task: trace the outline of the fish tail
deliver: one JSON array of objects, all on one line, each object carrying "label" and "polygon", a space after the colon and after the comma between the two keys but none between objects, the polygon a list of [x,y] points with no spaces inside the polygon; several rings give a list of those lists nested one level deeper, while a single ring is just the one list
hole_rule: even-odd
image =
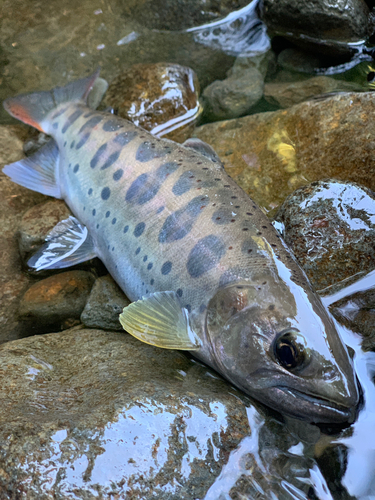
[{"label": "fish tail", "polygon": [[[88,77],[70,83],[63,87],[57,87],[50,91],[45,91],[23,94],[6,99],[3,103],[4,108],[9,114],[23,122],[34,127],[43,132],[47,132],[46,121],[47,115],[54,109],[64,102],[80,102],[86,104],[90,104],[90,107],[96,107],[99,103],[107,87],[105,80],[99,78],[100,68],[97,71]],[[89,97],[90,92],[94,94],[94,98]]]}]

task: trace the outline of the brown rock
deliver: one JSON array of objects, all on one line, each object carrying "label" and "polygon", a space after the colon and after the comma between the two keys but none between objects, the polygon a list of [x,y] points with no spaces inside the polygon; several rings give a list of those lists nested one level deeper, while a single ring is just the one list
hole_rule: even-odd
[{"label": "brown rock", "polygon": [[54,326],[58,328],[67,328],[72,326],[72,321],[78,320],[81,314],[91,290],[94,281],[94,277],[90,272],[74,270],[57,274],[37,282],[28,289],[21,300],[19,308],[19,314],[21,318],[38,324],[38,327]]},{"label": "brown rock", "polygon": [[230,176],[262,207],[268,212],[278,207],[290,193],[299,187],[313,181],[332,177],[337,179],[353,181],[373,189],[375,188],[375,172],[373,154],[375,147],[375,137],[373,131],[373,116],[375,112],[375,97],[372,92],[339,95],[317,101],[304,102],[286,110],[258,114],[232,120],[204,125],[196,129],[195,135],[212,146],[220,156]]}]

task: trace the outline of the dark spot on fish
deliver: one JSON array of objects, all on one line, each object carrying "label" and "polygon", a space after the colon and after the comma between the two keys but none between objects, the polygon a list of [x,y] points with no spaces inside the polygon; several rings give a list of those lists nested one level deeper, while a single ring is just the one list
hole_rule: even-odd
[{"label": "dark spot on fish", "polygon": [[123,132],[119,134],[113,139],[113,143],[120,145],[122,147],[126,146],[126,145],[134,139],[138,134],[138,133],[134,131],[130,131],[128,132]]},{"label": "dark spot on fish", "polygon": [[206,310],[207,306],[205,304],[201,304],[199,308],[199,313],[202,313]]},{"label": "dark spot on fish", "polygon": [[180,287],[176,292],[179,297],[181,297],[183,295],[183,291]]},{"label": "dark spot on fish", "polygon": [[[78,133],[79,134],[80,134],[87,129],[89,130],[89,135],[92,129],[102,121],[103,117],[100,115],[96,115],[88,120],[87,122],[83,124]],[[90,116],[94,113],[90,112],[92,113],[83,116],[86,117]]]},{"label": "dark spot on fish", "polygon": [[113,218],[112,221],[112,225],[114,225],[115,224],[117,219],[115,218]]},{"label": "dark spot on fish", "polygon": [[84,118],[88,118],[94,114],[96,114],[96,110],[91,110],[85,114],[84,117]]},{"label": "dark spot on fish", "polygon": [[146,262],[148,257],[147,256],[146,254],[143,258],[143,262]]},{"label": "dark spot on fish", "polygon": [[77,144],[76,146],[76,150],[80,149],[87,141],[89,139],[90,135],[89,131],[88,133],[87,133],[83,136]]},{"label": "dark spot on fish", "polygon": [[77,173],[77,172],[79,169],[79,164],[76,164],[73,169],[73,172],[76,173]]},{"label": "dark spot on fish", "polygon": [[232,215],[232,211],[229,209],[224,208],[215,211],[212,216],[212,220],[215,224],[222,225],[227,224],[231,221]]},{"label": "dark spot on fish", "polygon": [[90,162],[90,164],[91,168],[95,168],[99,161],[101,156],[102,156],[105,151],[107,147],[107,143],[105,143],[99,148]]},{"label": "dark spot on fish", "polygon": [[57,130],[55,129],[57,129],[59,124],[57,123],[59,122],[56,122],[52,124],[53,129]]},{"label": "dark spot on fish", "polygon": [[93,209],[92,211],[92,215],[95,216],[96,214],[96,209]]},{"label": "dark spot on fish", "polygon": [[202,204],[202,197],[200,196],[194,198],[184,207],[174,212],[167,217],[159,234],[158,241],[161,243],[167,243],[184,238],[191,230],[199,215],[206,206],[209,201],[208,197],[206,197],[206,204]]},{"label": "dark spot on fish", "polygon": [[104,189],[103,187],[101,194],[101,198],[104,200],[108,200],[110,196],[111,192],[110,193],[110,189],[109,187],[105,187]]},{"label": "dark spot on fish", "polygon": [[128,232],[129,227],[127,224],[124,228],[123,232],[126,233]]},{"label": "dark spot on fish", "polygon": [[134,230],[134,233],[133,233],[135,237],[138,237],[142,235],[144,231],[145,227],[145,223],[143,222],[139,223],[138,223]]},{"label": "dark spot on fish", "polygon": [[200,277],[201,276],[217,265],[226,252],[225,245],[219,237],[211,234],[199,240],[190,252],[187,263],[187,269],[190,275],[194,278]]},{"label": "dark spot on fish", "polygon": [[275,309],[275,305],[272,304],[267,308],[271,311],[273,311]]},{"label": "dark spot on fish", "polygon": [[91,187],[88,191],[88,195],[91,195],[93,191],[93,190]]},{"label": "dark spot on fish", "polygon": [[122,169],[118,169],[113,175],[113,180],[115,181],[119,181],[117,180],[121,179],[122,175],[123,175],[123,171]]},{"label": "dark spot on fish", "polygon": [[117,152],[112,153],[106,161],[101,167],[100,170],[104,170],[112,166],[118,159],[120,155],[120,151],[115,151]]},{"label": "dark spot on fish", "polygon": [[73,149],[75,145],[75,141],[74,139],[70,145],[70,149]]},{"label": "dark spot on fish", "polygon": [[231,246],[229,246],[228,249],[231,250],[234,248]]},{"label": "dark spot on fish", "polygon": [[136,160],[140,162],[147,162],[151,160],[156,158],[160,158],[166,155],[171,153],[172,149],[168,146],[167,147],[159,148],[152,147],[151,141],[145,141],[140,144],[136,153]]},{"label": "dark spot on fish", "polygon": [[67,143],[67,141],[65,141],[63,145],[64,149],[66,147]]},{"label": "dark spot on fish", "polygon": [[143,173],[136,178],[131,185],[128,190],[125,197],[125,200],[130,202],[131,201],[137,196],[140,190],[147,180],[147,174]]},{"label": "dark spot on fish", "polygon": [[110,214],[110,211],[107,211],[105,215],[106,218],[109,218]]},{"label": "dark spot on fish", "polygon": [[84,206],[83,209],[84,212],[86,210],[86,206]]},{"label": "dark spot on fish", "polygon": [[154,283],[154,279],[151,279],[150,282],[151,285],[155,284]]},{"label": "dark spot on fish", "polygon": [[99,228],[99,224],[97,224],[96,227],[97,230]]},{"label": "dark spot on fish", "polygon": [[82,115],[84,111],[81,109],[77,109],[69,116],[62,129],[62,133],[65,133],[72,124]]},{"label": "dark spot on fish", "polygon": [[180,196],[187,192],[192,188],[193,184],[194,184],[192,180],[194,176],[191,171],[185,171],[180,177],[174,185],[172,189],[173,194],[177,195],[175,196]]},{"label": "dark spot on fish", "polygon": [[153,266],[153,263],[149,263],[147,267],[148,270],[151,270]]},{"label": "dark spot on fish", "polygon": [[113,132],[119,129],[124,127],[124,123],[118,118],[111,118],[104,123],[103,127],[103,131],[108,132]]},{"label": "dark spot on fish", "polygon": [[171,261],[167,261],[162,265],[161,269],[161,273],[162,275],[166,275],[169,274],[172,268],[172,263]]},{"label": "dark spot on fish", "polygon": [[65,113],[67,109],[67,107],[64,107],[64,108],[58,111],[53,115],[53,119],[55,119]]},{"label": "dark spot on fish", "polygon": [[130,187],[125,200],[142,205],[150,201],[155,197],[163,183],[168,177],[171,174],[178,168],[178,164],[174,162],[168,162],[163,164],[154,171],[153,171],[148,174],[141,174],[140,178],[136,179]]},{"label": "dark spot on fish", "polygon": [[115,247],[112,247],[112,251],[114,251]]},{"label": "dark spot on fish", "polygon": [[136,255],[138,255],[141,249],[141,247],[138,247],[135,252]]},{"label": "dark spot on fish", "polygon": [[164,209],[166,207],[163,206],[159,207],[160,208],[156,211],[156,215],[157,214],[161,213]]}]

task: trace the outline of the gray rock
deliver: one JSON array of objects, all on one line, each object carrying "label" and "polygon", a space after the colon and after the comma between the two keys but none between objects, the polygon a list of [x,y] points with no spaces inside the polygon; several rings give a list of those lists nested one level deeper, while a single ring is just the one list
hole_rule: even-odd
[{"label": "gray rock", "polygon": [[29,332],[23,330],[23,325],[19,322],[17,312],[20,298],[28,287],[31,279],[22,271],[16,235],[17,228],[22,218],[22,214],[32,206],[47,198],[42,195],[33,192],[15,184],[1,172],[2,167],[23,157],[22,148],[23,142],[27,136],[26,128],[19,126],[0,126],[0,256],[1,262],[0,285],[0,343],[19,338]]},{"label": "gray rock", "polygon": [[17,500],[20,492],[27,500],[74,499],[109,498],[188,500],[203,497],[219,473],[229,454],[249,432],[247,413],[248,399],[206,367],[190,360],[180,353],[159,349],[143,344],[126,334],[112,333],[95,330],[73,329],[65,332],[32,337],[0,346],[0,373],[5,374],[0,385],[0,490],[2,499]]},{"label": "gray rock", "polygon": [[55,226],[59,221],[66,219],[72,214],[63,200],[50,200],[49,201],[38,204],[29,209],[23,216],[18,230],[19,248],[21,257],[25,260],[43,244],[47,235]]},{"label": "gray rock", "polygon": [[23,296],[20,302],[19,311],[19,315],[22,320],[36,324],[39,332],[46,329],[46,327],[54,328],[59,330],[70,327],[77,323],[83,310],[89,295],[95,279],[92,273],[84,271],[75,270],[56,274],[37,282],[30,287]]},{"label": "gray rock", "polygon": [[276,219],[284,225],[283,235],[285,242],[291,248],[317,290],[322,290],[361,272],[368,272],[375,268],[374,240],[375,236],[375,195],[371,190],[352,183],[328,180],[315,182],[297,190],[287,198],[277,214]]},{"label": "gray rock", "polygon": [[263,94],[263,78],[260,72],[254,67],[250,67],[236,72],[224,80],[217,80],[204,89],[203,96],[204,111],[206,118],[212,121],[234,118],[246,114],[261,98]]},{"label": "gray rock", "polygon": [[365,40],[370,36],[368,23],[369,9],[363,0],[317,0],[313,2],[307,2],[303,0],[262,0],[260,4],[261,17],[271,31],[277,34],[285,35],[296,43],[314,47],[320,51],[333,54],[348,53],[352,52],[347,43]]},{"label": "gray rock", "polygon": [[252,56],[238,56],[235,61],[232,68],[228,71],[228,76],[236,75],[240,75],[246,70],[250,68],[254,68],[258,70],[261,74],[264,79],[267,74],[274,71],[276,66],[276,56],[272,50],[268,50],[267,52],[262,53]]},{"label": "gray rock", "polygon": [[118,286],[110,275],[106,275],[97,279],[94,284],[84,309],[81,315],[81,321],[86,327],[123,331],[123,329],[119,321],[119,315],[122,311],[130,302],[122,291]]},{"label": "gray rock", "polygon": [[264,96],[266,100],[272,104],[276,104],[282,108],[286,108],[309,99],[314,96],[318,96],[324,94],[332,92],[351,91],[358,91],[362,90],[360,86],[354,83],[338,80],[325,76],[319,76],[296,82],[274,83],[267,83],[264,88]]},{"label": "gray rock", "polygon": [[277,64],[286,70],[293,71],[310,74],[314,74],[316,70],[321,68],[325,66],[325,61],[320,57],[310,52],[300,50],[293,48],[287,48],[280,52],[277,58]]}]

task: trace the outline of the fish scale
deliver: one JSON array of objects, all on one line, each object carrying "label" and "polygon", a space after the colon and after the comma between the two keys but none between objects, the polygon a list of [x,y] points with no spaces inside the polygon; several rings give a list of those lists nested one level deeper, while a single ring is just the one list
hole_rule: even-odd
[{"label": "fish scale", "polygon": [[4,105],[13,115],[51,135],[54,140],[34,157],[5,167],[4,172],[20,184],[65,200],[75,217],[57,226],[42,249],[28,263],[37,269],[63,267],[98,256],[119,285],[133,302],[120,316],[121,323],[131,334],[144,341],[161,347],[187,349],[250,395],[285,413],[312,421],[342,422],[353,418],[358,400],[358,392],[351,361],[334,324],[295,259],[266,216],[228,175],[210,147],[193,140],[185,146],[157,138],[126,120],[87,107],[85,102],[90,91],[101,80],[94,76],[54,90],[53,99],[45,92],[8,99]]}]

